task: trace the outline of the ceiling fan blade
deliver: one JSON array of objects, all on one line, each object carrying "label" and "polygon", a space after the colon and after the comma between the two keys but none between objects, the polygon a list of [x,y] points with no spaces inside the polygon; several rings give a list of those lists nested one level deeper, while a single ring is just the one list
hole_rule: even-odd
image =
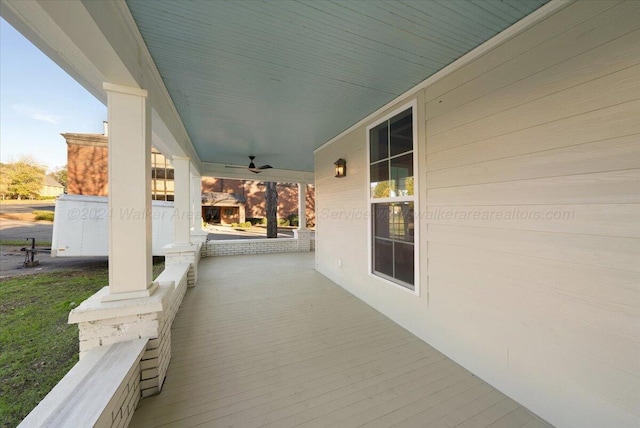
[{"label": "ceiling fan blade", "polygon": [[250,160],[250,163],[248,167],[237,166],[233,165],[225,165],[226,168],[245,169],[247,169],[252,172],[257,174],[261,172],[262,172],[262,170],[274,168],[272,166],[268,165],[264,165],[260,167],[256,167],[253,161],[255,158],[255,156],[249,156]]}]

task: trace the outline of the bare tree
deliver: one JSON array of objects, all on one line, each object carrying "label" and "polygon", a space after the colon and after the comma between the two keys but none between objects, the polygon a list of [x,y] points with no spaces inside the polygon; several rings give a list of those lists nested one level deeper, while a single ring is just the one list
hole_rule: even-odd
[{"label": "bare tree", "polygon": [[266,182],[265,196],[266,204],[267,232],[267,238],[277,238],[278,227],[277,220],[278,197],[277,190],[277,183],[273,182]]}]

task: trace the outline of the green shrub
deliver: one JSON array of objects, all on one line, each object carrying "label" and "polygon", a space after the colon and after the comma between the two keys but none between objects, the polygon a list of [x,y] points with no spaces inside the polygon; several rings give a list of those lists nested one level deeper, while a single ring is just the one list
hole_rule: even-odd
[{"label": "green shrub", "polygon": [[289,226],[290,224],[288,219],[278,219],[278,225],[281,226]]},{"label": "green shrub", "polygon": [[246,221],[251,223],[253,225],[263,224],[263,220],[266,220],[263,218],[258,217],[256,218],[246,218]]},{"label": "green shrub", "polygon": [[289,225],[297,227],[299,224],[299,217],[297,213],[293,213],[288,216]]},{"label": "green shrub", "polygon": [[266,217],[261,219],[261,224],[263,225],[267,225],[268,222]]},{"label": "green shrub", "polygon": [[54,212],[52,211],[33,211],[33,215],[35,216],[35,220],[39,220],[52,221],[54,220]]},{"label": "green shrub", "polygon": [[238,227],[238,223],[232,223],[231,226],[232,228],[236,228]]},{"label": "green shrub", "polygon": [[240,225],[245,228],[249,228],[252,227],[252,223],[249,221],[246,221]]}]

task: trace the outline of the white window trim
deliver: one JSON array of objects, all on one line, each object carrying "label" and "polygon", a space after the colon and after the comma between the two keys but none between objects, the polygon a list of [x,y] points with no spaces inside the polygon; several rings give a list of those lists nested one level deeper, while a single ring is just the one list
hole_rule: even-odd
[{"label": "white window trim", "polygon": [[[418,118],[418,110],[417,99],[413,99],[412,101],[401,106],[387,114],[377,119],[366,127],[366,145],[365,149],[366,155],[366,195],[368,218],[367,226],[368,258],[368,275],[372,278],[395,288],[419,297],[420,295],[420,235],[419,182],[418,165],[419,161]],[[370,130],[385,121],[407,110],[412,108],[413,147],[414,194],[411,198],[406,196],[389,198],[371,198],[370,179]],[[393,281],[387,279],[374,273],[373,268],[373,250],[372,203],[388,203],[391,202],[414,202],[414,290],[405,287]]]}]

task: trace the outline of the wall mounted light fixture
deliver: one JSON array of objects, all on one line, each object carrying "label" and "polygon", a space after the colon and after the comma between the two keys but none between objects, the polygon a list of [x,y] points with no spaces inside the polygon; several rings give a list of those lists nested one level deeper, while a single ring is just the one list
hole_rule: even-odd
[{"label": "wall mounted light fixture", "polygon": [[335,168],[335,177],[337,178],[341,178],[346,176],[346,161],[341,158],[334,162]]}]

